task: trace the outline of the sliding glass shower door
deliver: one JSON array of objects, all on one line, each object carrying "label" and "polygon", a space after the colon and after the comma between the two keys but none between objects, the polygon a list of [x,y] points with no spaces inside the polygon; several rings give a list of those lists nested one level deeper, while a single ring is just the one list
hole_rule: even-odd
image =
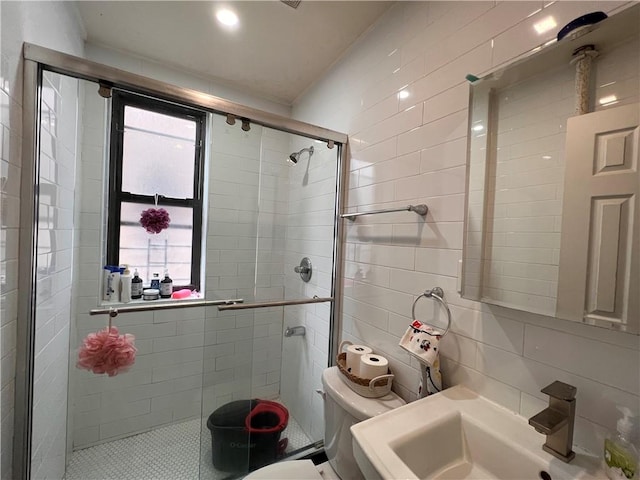
[{"label": "sliding glass shower door", "polygon": [[[38,213],[34,257],[33,309],[36,322],[28,340],[33,342],[32,413],[31,478],[117,478],[126,479],[157,478],[237,478],[268,463],[301,456],[316,448],[324,433],[322,399],[318,394],[322,370],[328,366],[332,334],[332,302],[321,300],[334,296],[337,193],[340,147],[253,123],[246,131],[239,120],[232,126],[227,117],[206,111],[206,134],[201,145],[192,145],[179,133],[162,132],[164,149],[204,148],[201,287],[188,302],[232,300],[236,303],[220,309],[210,305],[139,300],[127,303],[104,299],[108,222],[112,213],[107,203],[114,170],[109,168],[113,134],[112,99],[97,83],[43,70],[38,105],[38,144],[34,196]],[[85,339],[111,325],[122,335],[135,335],[136,363],[114,375],[77,368],[79,350]],[[148,287],[151,279],[142,254],[134,262]],[[137,214],[120,220],[137,234],[148,235],[133,219]],[[148,127],[137,135],[153,142],[157,133]]]},{"label": "sliding glass shower door", "polygon": [[[212,120],[207,249],[207,297],[241,299],[245,302],[222,312],[213,307],[207,311],[205,330],[201,465],[201,478],[223,478],[227,475],[240,475],[268,463],[307,451],[323,436],[322,402],[315,390],[320,387],[320,374],[328,364],[331,303],[287,306],[269,306],[270,302],[331,296],[334,244],[334,216],[336,193],[337,149],[329,150],[327,145],[299,136],[256,125],[246,132],[228,125],[225,117],[213,116]],[[305,256],[312,261],[307,283],[295,269]],[[306,149],[293,164],[289,155]],[[297,333],[289,336],[284,333],[289,327]],[[283,426],[283,409],[287,417]]]}]

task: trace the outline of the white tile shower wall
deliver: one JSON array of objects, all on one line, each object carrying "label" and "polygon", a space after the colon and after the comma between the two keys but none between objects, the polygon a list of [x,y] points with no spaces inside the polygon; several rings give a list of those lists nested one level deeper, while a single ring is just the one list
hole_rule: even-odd
[{"label": "white tile shower wall", "polygon": [[[22,42],[26,41],[82,56],[84,31],[71,4],[58,3],[2,2],[0,6],[1,37],[0,66],[0,156],[2,171],[0,218],[0,268],[2,272],[2,282],[0,295],[1,381],[0,409],[1,413],[1,465],[0,474],[3,479],[14,478],[12,472],[15,375],[17,308],[19,294],[28,294],[17,290],[18,263],[20,194],[20,180],[22,160]],[[64,314],[64,309],[57,309],[55,313]]]},{"label": "white tile shower wall", "polygon": [[[467,98],[466,73],[480,75],[553,38],[555,32],[537,35],[532,25],[551,14],[559,26],[586,12],[601,10],[609,13],[624,6],[621,2],[530,2],[404,2],[394,6],[345,56],[294,105],[293,114],[298,119],[349,133],[351,154],[348,206],[351,210],[427,203],[431,209],[425,221],[407,212],[361,218],[347,229],[344,305],[341,321],[343,338],[370,345],[378,352],[389,357],[396,376],[394,387],[406,399],[415,398],[418,379],[417,364],[396,345],[410,320],[411,303],[420,292],[437,285],[442,287],[454,313],[452,332],[443,345],[443,373],[447,384],[464,384],[526,417],[547,402],[539,389],[557,379],[578,386],[578,417],[575,438],[578,445],[599,453],[604,429],[615,428],[616,404],[625,405],[637,411],[639,399],[639,337],[465,300],[456,293],[456,262],[461,256],[466,153]],[[430,320],[434,308],[425,299],[417,315]],[[637,45],[627,57],[637,59]],[[422,117],[416,116],[409,109],[422,111]]]},{"label": "white tile shower wall", "polygon": [[[290,144],[290,152],[314,146],[314,153],[310,158],[307,153],[302,154],[298,163],[290,168],[289,191],[288,227],[286,239],[285,274],[285,298],[302,298],[331,296],[331,283],[333,259],[332,247],[337,155],[337,149],[328,149],[326,144],[297,138]],[[283,353],[282,398],[308,436],[315,440],[323,438],[324,430],[322,398],[314,392],[322,388],[321,373],[328,366],[329,326],[330,311],[328,304],[313,304],[285,308],[285,327],[306,326],[306,335],[283,338]],[[294,270],[304,257],[309,257],[313,267],[312,277],[306,284]]]},{"label": "white tile shower wall", "polygon": [[[191,308],[166,311],[132,313],[119,315],[113,322],[121,331],[135,335],[138,351],[136,361],[130,371],[114,377],[98,376],[85,371],[76,370],[76,386],[74,411],[74,447],[79,448],[127,436],[186,419],[199,417],[201,407],[204,319],[204,308]],[[104,327],[106,319],[101,316],[90,316],[81,312],[78,316],[78,337],[83,338],[86,334]]]}]

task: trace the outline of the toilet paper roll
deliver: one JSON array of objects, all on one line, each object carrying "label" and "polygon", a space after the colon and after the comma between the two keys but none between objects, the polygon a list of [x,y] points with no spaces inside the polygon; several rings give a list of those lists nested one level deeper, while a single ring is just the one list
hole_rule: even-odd
[{"label": "toilet paper roll", "polygon": [[354,375],[360,376],[360,363],[362,355],[371,354],[373,349],[363,345],[352,344],[347,347],[346,352],[346,367],[349,372]]},{"label": "toilet paper roll", "polygon": [[387,374],[388,370],[388,360],[383,356],[372,354],[365,354],[360,359],[360,366],[359,375],[361,378],[370,379]]}]

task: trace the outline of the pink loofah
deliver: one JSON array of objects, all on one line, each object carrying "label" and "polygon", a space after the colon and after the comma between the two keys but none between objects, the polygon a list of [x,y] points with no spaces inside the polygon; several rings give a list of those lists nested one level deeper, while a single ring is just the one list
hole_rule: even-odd
[{"label": "pink loofah", "polygon": [[101,374],[105,373],[110,377],[122,372],[126,372],[129,368],[135,362],[136,348],[134,344],[135,337],[130,334],[119,335],[117,327],[109,327],[94,333],[90,334],[84,339],[82,347],[79,349],[77,367],[89,370],[97,374]]},{"label": "pink loofah", "polygon": [[148,233],[158,234],[163,230],[168,228],[170,223],[170,217],[168,212],[163,208],[155,209],[157,208],[149,208],[141,213],[140,223]]}]

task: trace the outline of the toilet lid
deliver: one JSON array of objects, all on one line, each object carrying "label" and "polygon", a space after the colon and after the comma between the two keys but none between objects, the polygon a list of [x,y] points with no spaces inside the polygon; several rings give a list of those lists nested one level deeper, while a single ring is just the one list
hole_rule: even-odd
[{"label": "toilet lid", "polygon": [[245,480],[324,480],[311,460],[296,460],[294,461],[288,461],[272,464],[261,468],[251,473],[245,477]]}]

